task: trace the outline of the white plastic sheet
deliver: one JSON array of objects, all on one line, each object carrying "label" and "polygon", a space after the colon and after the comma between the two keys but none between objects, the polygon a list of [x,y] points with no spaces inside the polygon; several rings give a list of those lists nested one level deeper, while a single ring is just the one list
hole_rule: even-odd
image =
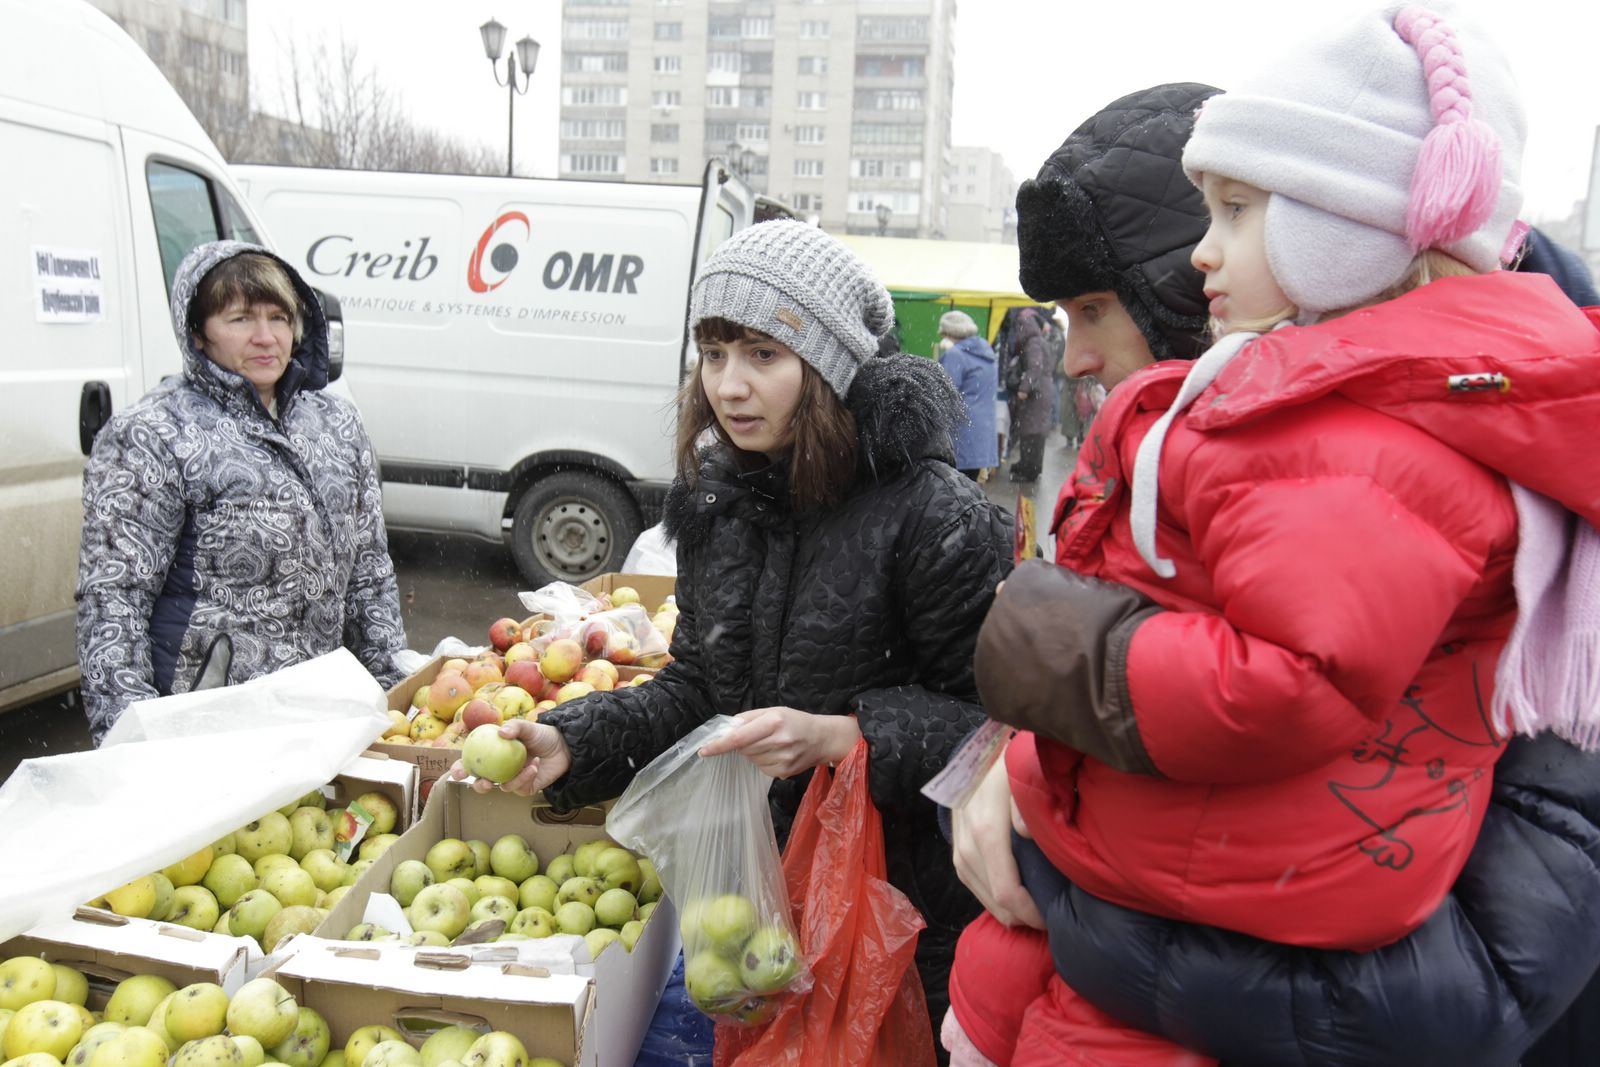
[{"label": "white plastic sheet", "polygon": [[26,760],[0,788],[0,942],[43,922],[66,919],[77,906],[132,879],[167,866],[240,826],[329,782],[388,726],[385,697],[380,686],[349,651],[341,650],[244,684],[136,703],[117,721],[99,750]]},{"label": "white plastic sheet", "polygon": [[663,525],[659,524],[646,530],[636,539],[627,556],[623,568],[623,573],[673,576],[677,574],[676,542],[667,536]]}]

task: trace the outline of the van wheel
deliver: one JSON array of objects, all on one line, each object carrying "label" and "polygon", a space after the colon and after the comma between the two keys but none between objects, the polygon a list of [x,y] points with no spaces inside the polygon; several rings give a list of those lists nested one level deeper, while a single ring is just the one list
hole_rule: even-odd
[{"label": "van wheel", "polygon": [[631,546],[643,529],[638,507],[627,491],[612,480],[591,473],[568,470],[542,477],[525,489],[514,510],[511,548],[515,562],[524,577],[536,587],[557,581],[579,584],[605,572],[620,570]]}]

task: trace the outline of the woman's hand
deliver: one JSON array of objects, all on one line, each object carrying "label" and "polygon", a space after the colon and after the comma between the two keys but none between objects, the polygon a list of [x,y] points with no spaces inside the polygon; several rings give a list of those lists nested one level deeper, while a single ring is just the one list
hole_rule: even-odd
[{"label": "woman's hand", "polygon": [[[570,767],[571,757],[563,735],[553,727],[522,719],[514,719],[500,726],[500,736],[521,741],[527,749],[528,759],[521,772],[499,787],[504,790],[523,797],[531,796],[565,774]],[[471,784],[472,790],[485,794],[495,787],[493,782],[477,777]],[[458,780],[468,777],[468,772],[459,759],[448,773],[451,778]]]},{"label": "woman's hand", "polygon": [[742,725],[702,747],[700,756],[713,756],[736,751],[749,759],[764,773],[773,778],[787,778],[822,764],[842,761],[862,737],[854,717],[842,715],[819,715],[787,707],[770,707],[743,712],[734,717]]},{"label": "woman's hand", "polygon": [[1045,926],[1043,918],[1028,892],[1022,885],[1011,847],[1010,833],[1013,827],[1024,830],[1014,805],[1004,759],[999,759],[988,772],[968,802],[952,812],[952,835],[954,864],[958,877],[996,919],[1006,926],[1025,925],[1043,930]]}]

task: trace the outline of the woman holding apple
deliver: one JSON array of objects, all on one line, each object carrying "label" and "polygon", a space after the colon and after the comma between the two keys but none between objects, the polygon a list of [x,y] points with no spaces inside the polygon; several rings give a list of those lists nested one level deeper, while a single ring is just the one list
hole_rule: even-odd
[{"label": "woman holding apple", "polygon": [[196,247],[180,264],[172,288],[173,322],[184,368],[112,420],[98,435],[84,473],[84,516],[78,585],[77,639],[85,709],[97,744],[130,702],[193,689],[214,641],[224,633],[232,643],[231,665],[222,681],[241,682],[347,646],[385,686],[402,677],[392,656],[406,647],[396,581],[388,551],[374,454],[354,406],[324,391],[329,372],[327,325],[315,293],[288,264],[260,247],[220,240]]},{"label": "woman holding apple", "polygon": [[[780,840],[785,838],[813,767],[842,759],[864,738],[869,748],[872,797],[883,815],[889,877],[926,919],[916,956],[933,1019],[941,1018],[956,935],[979,907],[957,880],[932,804],[918,792],[982,718],[971,668],[978,627],[1011,561],[1011,518],[951,466],[951,429],[964,415],[960,398],[937,363],[909,355],[878,356],[878,342],[894,321],[889,294],[849,249],[814,227],[780,220],[741,231],[711,256],[694,286],[690,320],[700,355],[698,371],[684,391],[678,431],[678,476],[665,504],[665,527],[677,543],[679,620],[672,642],[673,661],[646,686],[588,696],[502,728],[528,745],[529,764],[506,788],[525,795],[541,788],[557,807],[570,808],[620,795],[636,771],[714,714],[734,715],[743,725],[702,754],[739,753],[776,779],[769,797]],[[696,447],[708,429],[715,443]]]}]

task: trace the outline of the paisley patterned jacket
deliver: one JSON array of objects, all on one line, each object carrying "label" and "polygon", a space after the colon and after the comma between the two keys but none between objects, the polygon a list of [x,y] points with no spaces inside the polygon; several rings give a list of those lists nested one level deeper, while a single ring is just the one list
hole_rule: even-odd
[{"label": "paisley patterned jacket", "polygon": [[198,283],[210,269],[238,254],[266,250],[229,240],[200,246],[186,257],[173,284],[172,314],[185,368],[111,420],[98,436],[84,475],[84,520],[77,595],[77,640],[86,712],[97,743],[131,701],[189,690],[212,639],[227,632],[234,647],[229,683],[244,681],[345,646],[386,686],[400,677],[392,655],[405,647],[395,574],[389,558],[376,461],[358,413],[346,400],[324,392],[329,370],[326,321],[312,289],[285,263],[299,293],[305,331],[277,388],[277,417],[270,415],[247,380],[215,364],[194,347],[186,323]]}]

